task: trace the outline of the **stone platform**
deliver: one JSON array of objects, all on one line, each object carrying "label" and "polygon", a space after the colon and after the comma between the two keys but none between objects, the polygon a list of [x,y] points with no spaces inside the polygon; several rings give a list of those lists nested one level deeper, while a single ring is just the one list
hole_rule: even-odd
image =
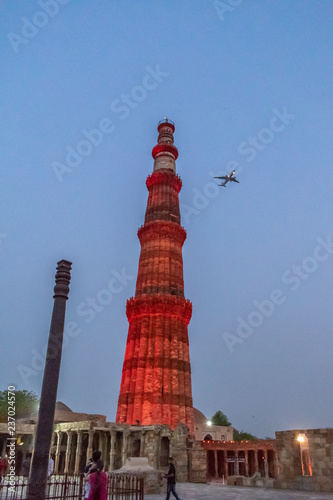
[{"label": "stone platform", "polygon": [[113,471],[113,474],[126,474],[137,475],[144,478],[144,491],[145,495],[153,493],[160,493],[162,484],[163,486],[162,472],[155,469],[149,465],[147,458],[143,457],[129,457],[126,461],[124,466],[117,470]]}]

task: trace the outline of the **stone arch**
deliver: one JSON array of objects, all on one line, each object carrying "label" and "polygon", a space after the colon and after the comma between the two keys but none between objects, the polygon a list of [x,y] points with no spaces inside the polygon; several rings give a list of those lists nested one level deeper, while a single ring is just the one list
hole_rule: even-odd
[{"label": "stone arch", "polygon": [[132,443],[132,455],[130,456],[136,457],[140,457],[141,441],[140,439],[134,439]]},{"label": "stone arch", "polygon": [[160,467],[166,467],[168,464],[168,460],[170,453],[170,441],[168,437],[165,436],[161,438],[160,449],[160,458],[159,463],[160,461]]}]

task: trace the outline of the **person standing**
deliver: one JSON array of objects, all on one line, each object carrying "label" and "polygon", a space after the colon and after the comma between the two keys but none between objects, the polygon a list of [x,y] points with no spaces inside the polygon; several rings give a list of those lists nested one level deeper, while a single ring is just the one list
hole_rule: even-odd
[{"label": "person standing", "polygon": [[169,466],[168,473],[163,476],[167,479],[167,493],[166,500],[169,500],[170,496],[171,492],[176,499],[176,500],[180,500],[175,490],[176,478],[176,472],[175,467],[173,463],[173,458],[169,456]]},{"label": "person standing", "polygon": [[88,472],[85,478],[85,481],[89,482],[90,488],[88,496],[88,500],[107,500],[107,485],[108,481],[107,474],[103,470],[104,466],[102,460],[100,460],[101,456],[101,451],[94,451],[92,455],[92,459],[93,463]]},{"label": "person standing", "polygon": [[[87,464],[84,468],[83,470],[84,474],[84,478],[85,477],[88,475],[89,471],[93,464],[92,459],[93,458],[90,458]],[[88,499],[90,490],[90,485],[88,481],[85,481],[85,493],[84,498],[87,499]]]},{"label": "person standing", "polygon": [[32,457],[32,453],[28,453],[26,456],[26,459],[23,461],[22,466],[22,470],[21,474],[25,477],[29,477],[31,462]]},{"label": "person standing", "polygon": [[49,479],[54,470],[54,461],[52,457],[50,455],[48,465],[48,479]]}]

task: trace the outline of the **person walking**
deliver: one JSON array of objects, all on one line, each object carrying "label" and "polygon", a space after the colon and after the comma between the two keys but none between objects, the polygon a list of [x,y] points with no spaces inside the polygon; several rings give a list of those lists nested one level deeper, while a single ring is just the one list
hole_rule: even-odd
[{"label": "person walking", "polygon": [[169,466],[168,473],[163,476],[167,479],[167,493],[166,500],[169,500],[171,492],[176,499],[176,500],[180,500],[175,490],[176,478],[176,472],[172,457],[169,457]]}]

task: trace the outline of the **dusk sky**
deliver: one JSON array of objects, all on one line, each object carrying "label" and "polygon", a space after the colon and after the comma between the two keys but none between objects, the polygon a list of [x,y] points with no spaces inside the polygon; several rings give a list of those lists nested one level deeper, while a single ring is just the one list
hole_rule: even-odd
[{"label": "dusk sky", "polygon": [[[183,248],[185,295],[194,305],[189,331],[194,406],[208,417],[222,409],[236,429],[271,438],[277,430],[332,427],[333,417],[333,231],[332,222],[333,154],[332,122],[333,56],[333,2],[328,0],[168,0],[115,1],[41,0],[21,3],[4,0],[0,3],[1,43],[1,193],[0,253],[2,282],[0,306],[1,320],[0,391],[10,384],[41,394],[44,357],[52,314],[54,279],[57,261],[65,258],[73,263],[66,317],[66,331],[57,399],[69,406],[73,411],[106,415],[109,422],[115,419],[127,334],[126,301],[134,294],[140,246],[136,231],[143,224],[148,194],[145,182],[153,167],[151,151],[157,140],[157,123],[166,116],[175,122],[175,144],[180,152],[176,165],[183,184],[180,196],[182,223],[188,234]],[[239,181],[220,188],[212,177],[235,171]]]}]

